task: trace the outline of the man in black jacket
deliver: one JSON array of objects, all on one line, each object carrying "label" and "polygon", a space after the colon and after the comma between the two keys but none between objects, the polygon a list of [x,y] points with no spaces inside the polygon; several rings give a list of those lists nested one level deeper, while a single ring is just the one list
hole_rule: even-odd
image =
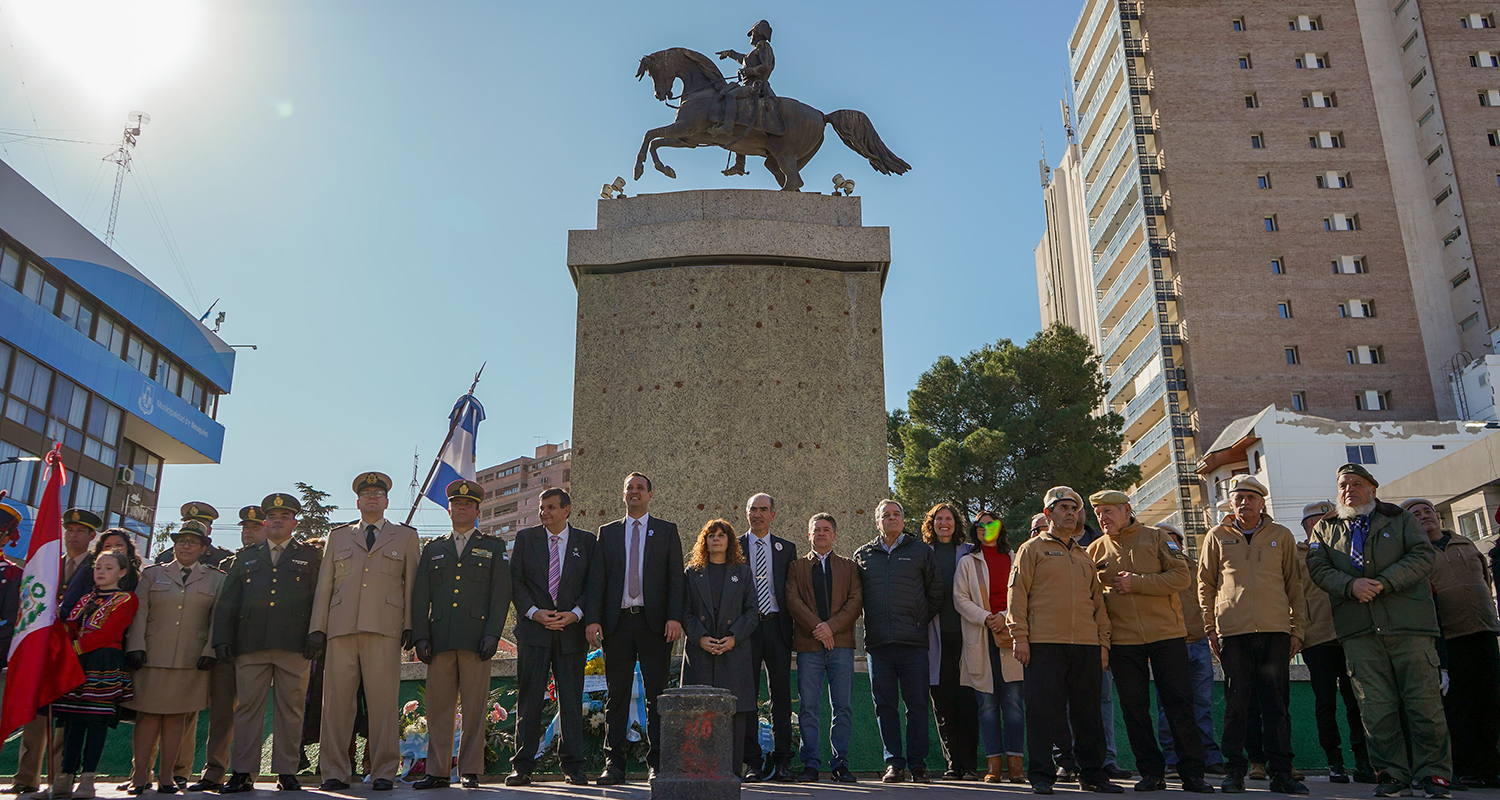
[{"label": "man in black jacket", "polygon": [[[876,709],[878,727],[887,756],[884,783],[904,782],[908,770],[913,783],[928,783],[925,761],[929,748],[929,699],[928,624],[942,606],[943,582],[934,550],[919,539],[904,533],[904,510],[897,501],[886,499],[877,506],[879,535],[854,553],[862,585],[871,689]],[[897,697],[906,704],[906,746],[903,752]]]},{"label": "man in black jacket", "polygon": [[748,639],[756,685],[764,663],[771,702],[774,751],[768,756],[764,755],[759,742],[758,714],[748,714],[744,739],[744,773],[747,781],[774,780],[788,782],[794,779],[790,768],[792,619],[787,607],[786,588],[789,565],[798,557],[795,544],[770,533],[770,526],[775,517],[775,500],[765,493],[758,493],[746,501],[746,513],[750,531],[739,537],[741,549],[753,574],[760,621]]},{"label": "man in black jacket", "polygon": [[600,785],[614,785],[626,780],[626,740],[635,670],[638,661],[647,710],[648,764],[653,778],[660,763],[660,722],[656,699],[667,687],[673,644],[683,635],[682,622],[684,579],[682,548],[676,524],[651,517],[648,510],[653,491],[649,477],[635,471],[626,477],[622,493],[627,517],[602,526],[589,578],[586,633],[593,647],[603,646],[608,695],[606,714],[605,770],[596,781]]},{"label": "man in black jacket", "polygon": [[516,750],[511,762],[513,772],[504,780],[507,786],[529,786],[542,731],[542,718],[549,672],[555,681],[561,725],[559,759],[567,783],[585,786],[581,703],[587,647],[583,622],[586,582],[596,543],[594,533],[569,526],[570,498],[564,489],[549,488],[540,493],[538,502],[541,525],[518,531],[511,560],[513,598],[517,615],[515,634],[518,644]]}]

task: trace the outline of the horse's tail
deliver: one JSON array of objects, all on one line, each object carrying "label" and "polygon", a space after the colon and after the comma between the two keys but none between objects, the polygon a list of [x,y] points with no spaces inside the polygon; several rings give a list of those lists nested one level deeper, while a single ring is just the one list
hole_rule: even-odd
[{"label": "horse's tail", "polygon": [[831,125],[846,145],[860,155],[866,158],[874,169],[884,174],[903,174],[911,168],[909,164],[897,156],[884,145],[867,116],[858,110],[837,110],[824,115],[824,120]]}]

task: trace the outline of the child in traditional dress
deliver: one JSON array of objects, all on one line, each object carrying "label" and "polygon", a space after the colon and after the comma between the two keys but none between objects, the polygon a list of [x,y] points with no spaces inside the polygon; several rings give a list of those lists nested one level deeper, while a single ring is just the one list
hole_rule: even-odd
[{"label": "child in traditional dress", "polygon": [[[97,553],[93,566],[94,588],[69,612],[66,624],[85,675],[85,682],[52,704],[53,716],[63,728],[63,748],[61,770],[49,793],[52,799],[72,798],[81,799],[96,797],[93,782],[109,730],[119,722],[121,704],[133,697],[124,654],[125,634],[138,608],[135,595],[121,588],[121,583],[132,567],[126,554],[109,551]],[[75,776],[81,777],[77,790],[73,786]]]}]

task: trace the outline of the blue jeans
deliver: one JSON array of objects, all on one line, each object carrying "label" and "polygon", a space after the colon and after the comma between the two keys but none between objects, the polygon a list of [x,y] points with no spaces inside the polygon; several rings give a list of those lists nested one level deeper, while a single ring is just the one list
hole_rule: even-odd
[{"label": "blue jeans", "polygon": [[1105,766],[1113,766],[1117,764],[1115,741],[1115,730],[1116,724],[1114,700],[1114,692],[1112,672],[1105,670],[1101,690],[1101,717],[1105,735]]},{"label": "blue jeans", "polygon": [[851,697],[854,653],[853,648],[840,647],[830,650],[796,653],[799,688],[799,723],[801,739],[800,759],[804,768],[822,770],[820,724],[821,699],[826,685],[833,716],[830,732],[832,751],[830,770],[846,767],[852,727]]},{"label": "blue jeans", "polygon": [[[929,751],[929,677],[928,648],[914,645],[884,645],[867,651],[872,694],[886,764],[901,769],[926,769],[925,760]],[[906,743],[903,751],[899,702],[906,704]]]},{"label": "blue jeans", "polygon": [[[1214,739],[1212,712],[1214,677],[1212,653],[1207,638],[1187,645],[1190,670],[1190,681],[1196,719],[1203,741],[1207,765],[1221,765],[1224,761],[1223,754]],[[1172,737],[1166,718],[1158,708],[1158,732],[1167,766],[1175,769],[1177,760]]]},{"label": "blue jeans", "polygon": [[989,643],[991,669],[995,691],[991,693],[975,692],[979,702],[979,721],[986,757],[1021,756],[1025,754],[1024,731],[1023,681],[1004,682],[1001,677],[1001,662],[1000,651],[991,639]]}]

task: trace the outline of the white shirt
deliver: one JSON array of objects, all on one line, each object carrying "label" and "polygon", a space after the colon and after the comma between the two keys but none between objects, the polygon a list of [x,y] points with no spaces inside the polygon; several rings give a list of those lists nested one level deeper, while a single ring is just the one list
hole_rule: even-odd
[{"label": "white shirt", "polygon": [[[567,524],[559,534],[558,550],[561,563],[565,566],[569,533],[572,527]],[[543,542],[548,558],[549,570],[551,557],[552,535],[544,526],[543,530],[544,538]],[[527,618],[533,619],[539,608],[533,605],[526,613]],[[576,606],[569,611],[582,620],[582,611],[581,607]]]},{"label": "white shirt", "polygon": [[626,552],[626,568],[628,572],[630,561],[630,556],[629,552],[635,525],[639,523],[641,532],[639,545],[635,556],[638,567],[641,571],[641,596],[632,599],[629,595],[629,575],[627,574],[622,590],[621,603],[621,608],[644,605],[644,557],[646,540],[649,533],[649,513],[641,516],[638,520],[626,516],[625,521],[624,543]]},{"label": "white shirt", "polygon": [[[757,606],[759,602],[758,588],[760,580],[766,580],[771,589],[769,593],[769,608],[767,613],[779,613],[774,584],[774,551],[772,538],[769,532],[763,539],[752,532],[747,536],[751,552],[747,554],[757,582]],[[764,549],[766,567],[769,573],[764,576],[757,572],[760,547]]]}]

